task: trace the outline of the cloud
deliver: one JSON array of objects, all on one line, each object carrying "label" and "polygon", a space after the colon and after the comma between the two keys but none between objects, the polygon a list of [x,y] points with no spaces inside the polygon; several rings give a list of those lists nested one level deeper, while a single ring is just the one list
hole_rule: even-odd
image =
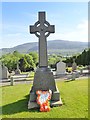
[{"label": "cloud", "polygon": [[4,34],[2,37],[2,39],[1,43],[3,44],[0,44],[0,48],[8,48],[12,47],[23,44],[25,43],[38,41],[38,40],[35,35],[31,35],[28,33],[11,33],[9,34]]},{"label": "cloud", "polygon": [[2,40],[0,40],[0,48],[6,48],[10,47],[8,48],[12,47],[22,44],[30,42],[33,42],[38,41],[37,37],[34,35],[30,35],[29,29],[29,25],[27,24],[14,24],[10,23],[12,24],[8,24],[4,23],[6,24],[2,24]]},{"label": "cloud", "polygon": [[[5,27],[3,32],[8,31],[8,33],[3,33],[3,39],[4,40],[0,41],[1,44],[0,45],[1,49],[3,47],[13,47],[17,45],[23,44],[24,43],[33,42],[37,41],[38,43],[38,39],[35,35],[31,35],[29,32],[29,29],[26,27],[27,25],[23,27],[20,25],[7,25],[9,26]],[[46,39],[48,40],[52,40],[59,39],[73,41],[80,41],[84,42],[88,41],[88,21],[86,20],[82,21],[81,23],[77,24],[77,26],[72,30],[68,29],[70,30],[66,32],[65,30],[64,33],[62,28],[62,32],[59,32],[59,30],[57,30],[58,32],[53,33],[55,34],[50,34],[50,36]]]},{"label": "cloud", "polygon": [[6,31],[8,35],[8,33],[12,34],[19,33],[26,32],[27,29],[28,31],[27,25],[21,24],[20,24],[12,23],[14,24],[10,23],[9,24],[3,23],[2,26],[2,31],[5,35]]},{"label": "cloud", "polygon": [[76,26],[76,28],[74,28],[74,30],[67,32],[58,33],[58,32],[50,36],[49,39],[59,39],[73,41],[77,41],[88,42],[88,22],[89,21],[85,20],[83,21]]},{"label": "cloud", "polygon": [[88,25],[88,21],[86,20],[83,21],[83,22],[77,25],[78,30],[79,29],[83,29],[82,30],[84,29],[87,30]]},{"label": "cloud", "polygon": [[16,37],[21,36],[21,33],[17,33],[13,34],[7,34],[7,37]]}]

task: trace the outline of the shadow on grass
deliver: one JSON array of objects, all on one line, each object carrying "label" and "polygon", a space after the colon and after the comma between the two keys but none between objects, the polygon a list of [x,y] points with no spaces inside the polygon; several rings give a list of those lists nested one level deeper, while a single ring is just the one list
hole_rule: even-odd
[{"label": "shadow on grass", "polygon": [[9,115],[13,114],[27,111],[28,112],[39,112],[39,109],[36,109],[28,110],[28,105],[29,95],[25,96],[27,98],[25,99],[24,99],[17,101],[13,103],[2,106],[2,114],[5,115]]},{"label": "shadow on grass", "polygon": [[65,82],[70,82],[75,81],[75,79],[72,79],[68,80],[63,81]]}]

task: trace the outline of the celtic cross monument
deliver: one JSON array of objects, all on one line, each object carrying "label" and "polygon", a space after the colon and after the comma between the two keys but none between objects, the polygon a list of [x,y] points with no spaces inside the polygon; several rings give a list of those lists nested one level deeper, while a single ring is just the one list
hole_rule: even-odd
[{"label": "celtic cross monument", "polygon": [[63,104],[62,103],[60,97],[60,93],[57,89],[54,78],[53,74],[49,68],[48,67],[47,49],[47,43],[46,38],[51,34],[49,33],[54,33],[55,31],[55,27],[54,25],[50,25],[46,20],[45,12],[39,12],[38,15],[38,21],[32,26],[30,26],[30,32],[31,34],[35,34],[39,39],[39,66],[36,71],[35,74],[34,78],[33,85],[30,91],[30,96],[28,104],[28,109],[34,108],[35,107],[39,107],[36,102],[36,97],[37,99],[36,92],[38,90],[43,90],[41,91],[48,90],[52,90],[52,95],[51,102],[51,106],[55,106]]}]

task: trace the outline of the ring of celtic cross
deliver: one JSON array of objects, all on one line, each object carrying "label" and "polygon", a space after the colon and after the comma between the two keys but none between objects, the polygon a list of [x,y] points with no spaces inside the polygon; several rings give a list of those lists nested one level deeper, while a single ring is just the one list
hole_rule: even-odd
[{"label": "ring of celtic cross", "polygon": [[[50,35],[50,32],[49,31],[46,31],[46,28],[48,28],[50,25],[49,22],[45,21],[43,27],[40,25],[40,22],[38,21],[35,24],[34,26],[36,26],[37,28],[39,28],[39,31],[36,31],[35,34],[37,37],[40,37],[40,32],[44,32],[45,35],[45,37],[48,37]],[[43,28],[44,27],[44,28]]]}]

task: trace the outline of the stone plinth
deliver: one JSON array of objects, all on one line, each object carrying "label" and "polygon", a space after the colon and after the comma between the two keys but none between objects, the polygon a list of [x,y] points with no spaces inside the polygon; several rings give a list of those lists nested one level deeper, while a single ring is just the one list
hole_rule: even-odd
[{"label": "stone plinth", "polygon": [[38,90],[43,90],[41,91],[48,90],[50,89],[52,92],[51,103],[50,101],[52,107],[53,106],[57,106],[62,105],[62,103],[60,97],[60,93],[57,88],[55,82],[53,75],[53,74],[49,68],[45,67],[41,68],[38,68],[35,74],[32,88],[30,92],[30,96],[28,104],[28,109],[39,107],[36,102],[37,97],[36,92]]}]

